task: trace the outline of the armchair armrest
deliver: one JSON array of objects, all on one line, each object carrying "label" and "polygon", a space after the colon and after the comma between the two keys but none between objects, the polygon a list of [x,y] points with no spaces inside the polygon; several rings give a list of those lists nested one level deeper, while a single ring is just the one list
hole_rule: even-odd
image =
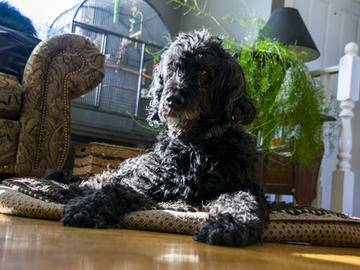
[{"label": "armchair armrest", "polygon": [[62,34],[50,38],[38,44],[32,53],[25,67],[23,82],[23,105],[20,115],[21,130],[19,136],[19,142],[15,168],[15,173],[20,176],[41,176],[47,168],[62,169],[69,151],[70,139],[70,99],[80,96],[94,89],[101,81],[104,75],[104,57],[92,42],[85,37],[74,34]]}]

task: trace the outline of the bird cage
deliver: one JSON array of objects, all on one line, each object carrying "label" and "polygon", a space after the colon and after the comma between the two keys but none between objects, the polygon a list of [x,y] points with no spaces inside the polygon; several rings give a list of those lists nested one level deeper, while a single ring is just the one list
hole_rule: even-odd
[{"label": "bird cage", "polygon": [[168,29],[159,14],[150,3],[144,0],[86,0],[60,14],[51,25],[48,31],[48,36],[66,32],[72,32],[86,36],[91,39],[94,43],[105,56],[105,75],[101,84],[93,91],[72,101],[72,118],[73,130],[92,135],[96,137],[99,132],[108,133],[113,132],[112,138],[122,140],[125,135],[130,142],[133,138],[136,145],[136,136],[139,136],[139,141],[146,140],[146,136],[153,137],[153,133],[138,125],[138,121],[144,120],[148,98],[147,94],[153,75],[153,69],[159,61],[161,52],[171,39]]}]

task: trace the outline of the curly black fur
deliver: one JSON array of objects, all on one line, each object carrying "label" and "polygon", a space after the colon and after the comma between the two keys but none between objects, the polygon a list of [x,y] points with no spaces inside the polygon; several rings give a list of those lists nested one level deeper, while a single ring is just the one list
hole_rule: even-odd
[{"label": "curly black fur", "polygon": [[8,28],[16,30],[20,32],[25,33],[32,36],[36,36],[36,31],[31,20],[27,17],[22,14],[19,10],[12,6],[6,1],[2,1],[1,3],[0,1],[0,25],[4,26]]},{"label": "curly black fur", "polygon": [[238,63],[222,48],[220,39],[203,30],[192,34],[180,34],[165,52],[155,72],[155,76],[150,90],[152,98],[148,111],[148,122],[155,127],[165,122],[168,128],[159,134],[157,141],[150,152],[141,156],[126,160],[117,170],[109,171],[85,179],[73,187],[76,193],[82,190],[81,195],[74,198],[66,205],[62,221],[65,225],[84,227],[121,227],[123,215],[131,211],[150,208],[159,202],[179,202],[195,206],[204,206],[209,213],[209,217],[198,229],[194,236],[196,240],[216,245],[235,246],[243,246],[259,242],[264,225],[268,220],[268,206],[263,193],[255,178],[255,165],[257,161],[256,147],[251,136],[242,128],[242,124],[250,123],[255,116],[256,111],[252,101],[246,93],[244,74]]}]

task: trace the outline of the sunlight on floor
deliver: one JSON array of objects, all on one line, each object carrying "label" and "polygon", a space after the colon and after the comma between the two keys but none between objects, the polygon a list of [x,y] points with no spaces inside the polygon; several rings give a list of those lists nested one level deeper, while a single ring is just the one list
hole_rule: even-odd
[{"label": "sunlight on floor", "polygon": [[310,259],[322,260],[323,261],[340,263],[353,265],[360,266],[360,257],[358,256],[344,255],[323,254],[318,254],[302,253],[293,253],[294,256],[298,256]]},{"label": "sunlight on floor", "polygon": [[199,263],[199,256],[197,255],[180,254],[168,253],[170,254],[165,254],[155,257],[155,261],[163,262],[168,263],[173,263],[177,264],[184,263]]}]

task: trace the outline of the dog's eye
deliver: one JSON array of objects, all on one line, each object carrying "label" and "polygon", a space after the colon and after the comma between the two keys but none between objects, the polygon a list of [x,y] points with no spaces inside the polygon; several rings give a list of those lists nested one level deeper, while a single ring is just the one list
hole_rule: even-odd
[{"label": "dog's eye", "polygon": [[205,70],[201,70],[200,73],[201,76],[203,76],[207,74],[207,71]]},{"label": "dog's eye", "polygon": [[204,85],[208,83],[209,79],[209,75],[208,71],[204,69],[205,70],[200,70],[198,77],[198,83],[202,85]]}]

